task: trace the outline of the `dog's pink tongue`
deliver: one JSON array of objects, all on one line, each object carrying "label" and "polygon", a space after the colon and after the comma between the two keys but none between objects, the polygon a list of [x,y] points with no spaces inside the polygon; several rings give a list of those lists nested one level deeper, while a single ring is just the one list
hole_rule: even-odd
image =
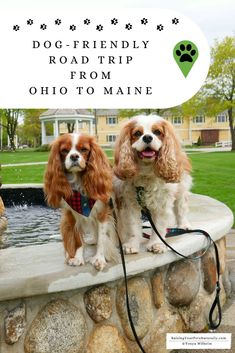
[{"label": "dog's pink tongue", "polygon": [[146,151],[142,151],[141,153],[143,157],[145,157],[149,158],[155,156],[155,151],[151,150],[144,150]]}]

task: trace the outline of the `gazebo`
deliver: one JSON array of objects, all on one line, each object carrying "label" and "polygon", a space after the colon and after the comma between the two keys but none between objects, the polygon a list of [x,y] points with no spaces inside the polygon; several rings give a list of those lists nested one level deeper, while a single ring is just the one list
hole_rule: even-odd
[{"label": "gazebo", "polygon": [[[74,124],[74,132],[79,132],[79,124],[84,122],[88,122],[89,126],[89,130],[88,132],[91,136],[93,133],[93,125],[95,118],[92,112],[84,109],[50,109],[41,114],[39,118],[41,122],[42,144],[48,144],[52,142],[56,138],[60,135],[61,131],[60,130],[60,124]],[[46,123],[53,123],[53,135],[48,136],[46,132]]]}]

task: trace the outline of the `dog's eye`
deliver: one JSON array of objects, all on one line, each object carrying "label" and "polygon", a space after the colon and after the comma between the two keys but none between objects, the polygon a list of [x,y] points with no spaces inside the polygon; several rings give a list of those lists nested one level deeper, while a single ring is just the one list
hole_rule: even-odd
[{"label": "dog's eye", "polygon": [[160,136],[161,135],[161,131],[157,129],[157,131],[156,129],[153,133],[157,136]]},{"label": "dog's eye", "polygon": [[89,151],[88,150],[88,149],[84,147],[79,150],[84,153]]},{"label": "dog's eye", "polygon": [[67,155],[69,152],[69,150],[64,148],[64,149],[61,150],[61,152],[63,155]]},{"label": "dog's eye", "polygon": [[136,131],[134,134],[135,137],[140,137],[142,134],[142,132],[140,131]]}]

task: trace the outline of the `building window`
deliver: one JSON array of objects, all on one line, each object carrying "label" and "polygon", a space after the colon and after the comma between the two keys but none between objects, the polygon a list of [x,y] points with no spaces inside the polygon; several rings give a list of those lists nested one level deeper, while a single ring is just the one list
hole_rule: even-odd
[{"label": "building window", "polygon": [[228,121],[228,116],[225,114],[219,114],[218,116],[217,114],[216,121],[218,123],[223,123]]},{"label": "building window", "polygon": [[106,135],[106,142],[109,143],[114,143],[116,141],[117,135]]},{"label": "building window", "polygon": [[199,124],[204,123],[205,123],[205,116],[201,115],[197,116],[193,118],[193,123]]},{"label": "building window", "polygon": [[172,118],[172,122],[174,125],[178,125],[183,124],[183,118],[181,117],[174,117]]},{"label": "building window", "polygon": [[106,124],[109,125],[116,125],[118,121],[117,118],[118,117],[107,117],[106,120]]}]

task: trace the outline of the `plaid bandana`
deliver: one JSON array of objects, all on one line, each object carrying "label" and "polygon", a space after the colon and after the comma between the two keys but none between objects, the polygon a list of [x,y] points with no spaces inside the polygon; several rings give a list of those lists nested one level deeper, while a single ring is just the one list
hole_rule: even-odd
[{"label": "plaid bandana", "polygon": [[87,217],[89,216],[92,209],[96,201],[96,200],[87,197],[83,195],[79,192],[77,191],[73,191],[73,195],[68,199],[66,199],[66,201],[72,209],[81,214]]}]

